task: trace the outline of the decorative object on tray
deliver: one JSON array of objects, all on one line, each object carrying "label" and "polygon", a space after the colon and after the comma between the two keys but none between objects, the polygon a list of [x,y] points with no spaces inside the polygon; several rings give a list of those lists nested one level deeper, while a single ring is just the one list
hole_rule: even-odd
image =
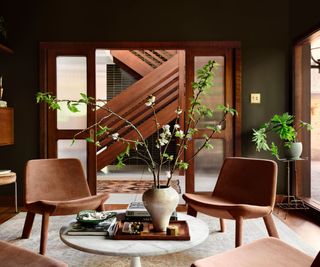
[{"label": "decorative object on tray", "polygon": [[[147,166],[153,177],[153,188],[146,191],[143,195],[143,201],[152,218],[156,230],[161,231],[166,231],[169,221],[170,216],[177,206],[179,197],[177,192],[169,186],[174,172],[179,169],[184,170],[188,169],[189,163],[203,149],[212,149],[213,147],[209,142],[213,137],[215,133],[219,133],[223,130],[228,114],[233,115],[237,114],[236,110],[228,106],[218,105],[215,109],[211,109],[203,103],[204,97],[213,85],[213,70],[217,64],[213,61],[210,61],[197,71],[197,79],[192,85],[193,93],[187,110],[183,110],[178,106],[175,108],[174,121],[173,127],[168,124],[160,125],[157,115],[157,111],[160,107],[156,100],[156,96],[150,95],[146,100],[145,105],[149,108],[151,118],[154,123],[154,130],[157,136],[154,149],[158,152],[159,160],[155,160],[152,155],[145,137],[142,133],[140,127],[126,117],[115,112],[109,107],[106,100],[95,99],[84,94],[81,94],[81,99],[77,100],[63,100],[59,99],[47,92],[38,92],[37,97],[37,102],[46,102],[51,109],[60,109],[60,103],[65,103],[68,108],[71,112],[80,112],[79,105],[84,104],[88,105],[90,108],[105,112],[105,116],[101,118],[98,122],[75,134],[74,139],[80,135],[87,134],[86,141],[93,143],[97,146],[103,146],[103,137],[114,142],[120,142],[126,146],[125,150],[117,156],[117,166],[121,167],[125,165],[125,161],[130,157],[130,149],[136,150],[134,157],[142,160]],[[194,153],[191,157],[185,160],[183,156],[189,145],[194,142],[190,142],[198,131],[197,125],[204,117],[213,117],[215,111],[219,111],[223,114],[222,118],[206,126],[208,130],[208,134],[203,136],[203,143]],[[118,129],[112,129],[113,124],[106,125],[106,121],[110,123],[114,120],[106,120],[110,117],[115,118],[125,123],[127,127],[132,129],[135,133],[131,139]],[[168,149],[169,145],[172,141],[176,141],[177,149],[177,154],[175,157]],[[160,182],[160,175],[165,168],[167,181],[163,187]],[[96,137],[90,134],[91,130],[97,128]],[[155,201],[157,201],[156,205],[151,204]],[[183,117],[187,120],[182,121]],[[184,116],[180,115],[184,112]]]},{"label": "decorative object on tray", "polygon": [[116,212],[101,211],[101,212],[93,210],[83,210],[79,212],[76,218],[78,222],[82,223],[80,224],[92,225],[96,225],[106,220],[111,218],[115,218],[117,214]]},{"label": "decorative object on tray", "polygon": [[117,226],[117,218],[114,216],[100,222],[97,224],[85,224],[81,222],[77,221],[78,222],[72,222],[69,224],[69,228],[67,230],[67,234],[70,235],[94,235],[105,236],[111,238],[115,233]]},{"label": "decorative object on tray", "polygon": [[185,240],[190,240],[189,228],[186,221],[171,221],[169,225],[169,229],[176,229],[172,232],[168,231],[155,231],[153,223],[144,222],[140,224],[136,223],[136,226],[139,226],[139,229],[142,229],[141,224],[143,225],[143,230],[136,232],[132,229],[132,225],[135,225],[134,223],[130,222],[118,222],[118,227],[116,232],[113,238],[117,240],[180,240],[178,241]]},{"label": "decorative object on tray", "polygon": [[123,224],[122,231],[123,233],[130,234],[142,234],[140,233],[144,230],[144,226],[143,222],[124,222]]},{"label": "decorative object on tray", "polygon": [[253,129],[253,136],[252,141],[255,143],[257,151],[265,150],[266,151],[270,151],[272,155],[279,159],[279,153],[277,145],[273,142],[269,145],[267,141],[268,134],[273,133],[271,132],[278,134],[281,140],[284,141],[284,153],[286,159],[291,159],[295,160],[300,158],[302,151],[302,143],[297,141],[298,132],[305,128],[309,131],[313,128],[309,123],[303,121],[295,122],[295,116],[285,113],[281,115],[275,114],[269,121],[265,123],[257,130]]}]

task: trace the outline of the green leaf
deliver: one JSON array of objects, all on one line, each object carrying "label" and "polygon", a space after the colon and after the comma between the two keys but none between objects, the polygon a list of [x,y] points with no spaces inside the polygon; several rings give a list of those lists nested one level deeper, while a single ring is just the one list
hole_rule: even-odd
[{"label": "green leaf", "polygon": [[213,149],[214,148],[213,145],[207,142],[206,142],[204,147],[207,149]]},{"label": "green leaf", "polygon": [[57,102],[53,101],[51,103],[47,102],[49,103],[49,108],[53,109],[54,110],[60,110],[61,109],[59,104]]},{"label": "green leaf", "polygon": [[78,101],[86,104],[90,103],[89,102],[89,99],[87,95],[83,93],[80,93],[81,99]]},{"label": "green leaf", "polygon": [[116,166],[117,168],[121,168],[125,166],[126,166],[123,161],[123,157],[117,156],[117,161]]},{"label": "green leaf", "polygon": [[79,112],[80,112],[80,111],[77,106],[78,106],[78,103],[76,102],[68,101],[67,104],[68,109],[72,112],[74,113]]},{"label": "green leaf", "polygon": [[220,127],[217,125],[212,126],[208,125],[207,127],[206,125],[206,128],[215,132],[221,132],[221,127]]},{"label": "green leaf", "polygon": [[111,130],[111,128],[109,128],[106,126],[104,126],[98,125],[99,128],[97,132],[96,131],[96,135],[97,137],[101,136],[107,132]]},{"label": "green leaf", "polygon": [[274,142],[272,142],[271,145],[271,149],[270,150],[272,155],[276,157],[278,160],[279,158],[279,156],[278,149]]},{"label": "green leaf", "polygon": [[253,136],[252,140],[256,145],[256,150],[259,151],[263,150],[267,151],[271,150],[270,149],[267,143],[266,137],[265,128],[262,128],[258,130],[253,129]]},{"label": "green leaf", "polygon": [[163,155],[162,156],[168,160],[171,161],[175,158],[174,157],[173,155],[166,154],[168,153],[163,153]]},{"label": "green leaf", "polygon": [[178,164],[178,168],[180,169],[187,170],[189,165],[187,162],[183,162],[181,159],[177,164]]},{"label": "green leaf", "polygon": [[76,139],[74,138],[73,138],[70,146],[71,146],[75,143]]},{"label": "green leaf", "polygon": [[90,137],[87,137],[85,140],[89,143],[95,143],[94,139]]}]

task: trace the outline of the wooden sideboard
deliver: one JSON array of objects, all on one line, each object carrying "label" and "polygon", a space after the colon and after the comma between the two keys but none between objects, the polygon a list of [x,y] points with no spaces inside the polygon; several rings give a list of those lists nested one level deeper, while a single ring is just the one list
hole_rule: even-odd
[{"label": "wooden sideboard", "polygon": [[7,108],[0,108],[0,146],[8,145],[12,145],[14,142],[14,112],[13,108],[5,107]]}]

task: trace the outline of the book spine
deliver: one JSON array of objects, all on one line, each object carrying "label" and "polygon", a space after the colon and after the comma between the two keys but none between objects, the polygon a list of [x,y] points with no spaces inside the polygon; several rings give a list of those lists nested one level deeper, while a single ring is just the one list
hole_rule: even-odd
[{"label": "book spine", "polygon": [[[137,222],[135,221],[140,222],[138,221],[143,222],[150,222],[152,221],[151,216],[125,216],[124,221],[133,222]],[[178,220],[177,216],[171,216],[170,219],[170,221]]]},{"label": "book spine", "polygon": [[139,216],[137,217],[142,216],[140,217],[145,216],[150,216],[148,212],[146,211],[133,211],[127,210],[126,212],[126,216]]}]

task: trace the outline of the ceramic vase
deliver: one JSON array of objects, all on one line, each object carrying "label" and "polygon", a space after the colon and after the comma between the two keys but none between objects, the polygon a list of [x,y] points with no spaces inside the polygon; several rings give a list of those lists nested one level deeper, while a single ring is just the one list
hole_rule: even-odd
[{"label": "ceramic vase", "polygon": [[151,217],[154,231],[160,232],[161,231],[166,231],[167,226],[169,225],[169,221],[172,213],[176,208],[178,204],[179,200],[179,195],[176,190],[171,187],[163,186],[159,188],[153,188],[148,190],[144,192],[142,197],[144,205]]},{"label": "ceramic vase", "polygon": [[294,160],[299,159],[302,153],[302,143],[300,142],[295,142],[291,144],[290,148],[285,148],[284,153],[286,159]]}]

